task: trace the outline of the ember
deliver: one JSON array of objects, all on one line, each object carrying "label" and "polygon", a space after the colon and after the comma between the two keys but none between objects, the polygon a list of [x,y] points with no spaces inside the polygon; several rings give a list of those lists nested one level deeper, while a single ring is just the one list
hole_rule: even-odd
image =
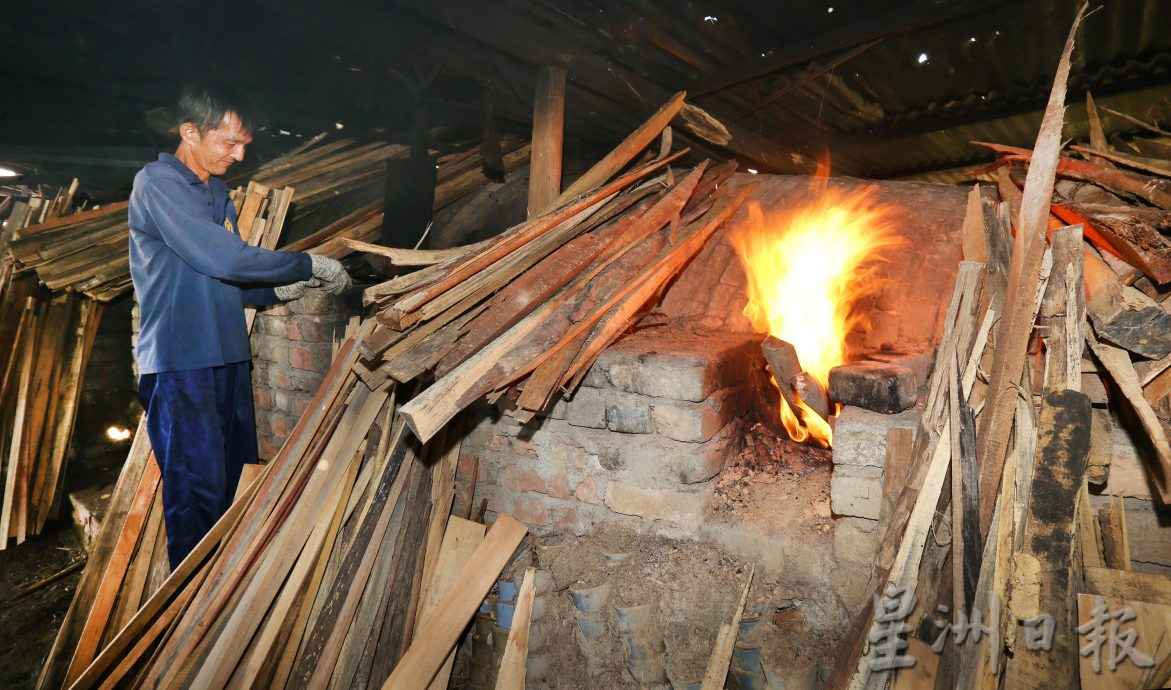
[{"label": "ember", "polygon": [[[731,239],[738,252],[748,278],[749,300],[744,312],[756,329],[792,344],[805,371],[825,389],[830,368],[845,362],[845,337],[852,329],[867,327],[866,315],[853,309],[853,304],[878,286],[872,272],[881,258],[880,251],[900,244],[892,209],[874,203],[872,188],[846,194],[825,187],[825,180],[818,178],[811,189],[812,201],[802,208],[771,214],[756,206],[750,207],[747,219],[732,231]],[[795,412],[783,397],[780,404],[782,423],[793,440],[829,447],[833,441],[828,421],[799,399]]]}]

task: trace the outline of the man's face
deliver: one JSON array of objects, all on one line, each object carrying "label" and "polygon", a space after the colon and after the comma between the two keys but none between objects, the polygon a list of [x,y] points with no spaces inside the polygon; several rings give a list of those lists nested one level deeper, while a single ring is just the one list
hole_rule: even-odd
[{"label": "man's face", "polygon": [[201,134],[196,130],[189,142],[194,163],[202,170],[195,170],[196,174],[204,173],[217,176],[223,175],[232,164],[243,160],[246,147],[253,138],[245,132],[237,115],[229,111],[217,128],[205,131]]}]

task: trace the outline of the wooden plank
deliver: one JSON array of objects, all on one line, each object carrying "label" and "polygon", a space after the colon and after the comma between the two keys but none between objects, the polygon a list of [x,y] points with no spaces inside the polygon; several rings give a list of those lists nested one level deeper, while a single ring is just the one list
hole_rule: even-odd
[{"label": "wooden plank", "polygon": [[615,193],[653,172],[674,158],[670,157],[643,166],[550,213],[517,226],[503,234],[483,250],[454,265],[433,284],[407,295],[396,302],[390,309],[404,327],[412,322],[406,316],[419,310],[423,305],[436,299],[524,245],[528,244],[541,236],[563,226],[567,221],[598,205]]},{"label": "wooden plank", "polygon": [[112,494],[103,526],[90,552],[86,567],[76,588],[74,596],[49,653],[37,684],[38,689],[59,688],[65,686],[65,675],[74,650],[86,623],[107,564],[114,553],[117,541],[121,534],[121,526],[134,503],[148,463],[154,463],[146,430],[145,416],[140,419],[134,438]]},{"label": "wooden plank", "polygon": [[949,392],[951,463],[952,543],[953,611],[968,611],[975,597],[981,556],[979,522],[978,472],[976,460],[975,419],[963,391],[958,363],[953,360],[953,379]]},{"label": "wooden plank", "polygon": [[[416,634],[430,618],[458,576],[462,565],[470,559],[483,540],[486,527],[482,524],[451,515],[448,520],[441,547],[434,570],[434,576],[427,587],[423,601],[421,613],[417,620]],[[447,687],[454,664],[456,651],[453,645],[438,673],[429,686],[429,690],[442,690]]]},{"label": "wooden plank", "polygon": [[[1077,511],[1078,517],[1078,542],[1084,568],[1103,567],[1104,563],[1098,521],[1091,505],[1087,486],[1083,485],[1079,495]],[[1088,458],[1087,463],[1087,474],[1090,466]],[[1097,410],[1093,410],[1096,416]]]},{"label": "wooden plank", "polygon": [[525,572],[516,600],[513,621],[506,643],[497,677],[496,690],[525,690],[526,664],[528,653],[528,641],[535,590],[535,570],[529,567]]},{"label": "wooden plank", "polygon": [[147,517],[161,478],[159,467],[152,455],[143,472],[143,479],[133,503],[127,513],[111,556],[106,565],[94,598],[94,602],[81,632],[65,677],[65,685],[73,683],[92,662],[99,650],[99,645],[114,604],[114,600],[119,590],[143,525]]},{"label": "wooden plank", "polygon": [[1162,306],[1133,287],[1123,285],[1097,253],[1087,248],[1085,252],[1085,274],[1086,310],[1099,339],[1128,350],[1148,359],[1159,359],[1171,353],[1171,315]]},{"label": "wooden plank", "polygon": [[914,433],[913,429],[899,428],[892,428],[887,430],[882,485],[882,501],[879,520],[879,534],[883,534],[890,520],[893,509],[899,493],[906,484],[909,472]]},{"label": "wooden plank", "polygon": [[[918,579],[919,566],[925,544],[931,530],[940,492],[947,475],[951,445],[940,440],[950,438],[950,419],[945,413],[950,384],[948,357],[961,357],[971,370],[979,360],[969,352],[975,339],[977,311],[982,300],[984,268],[981,264],[963,261],[957,272],[935,367],[928,390],[928,401],[920,420],[913,444],[910,475],[898,498],[885,531],[880,537],[866,590],[880,596],[888,586],[914,587]],[[882,682],[870,673],[867,632],[870,627],[872,612],[869,606],[855,616],[834,664],[834,669],[826,687],[841,688]],[[964,384],[975,378],[973,370],[971,377],[965,371]]]},{"label": "wooden plank", "polygon": [[408,650],[382,687],[386,690],[398,688],[424,688],[432,681],[465,626],[481,603],[495,579],[527,532],[527,528],[506,514],[501,514],[471,558],[466,563],[459,576],[442,599],[431,618],[425,623]]},{"label": "wooden plank", "polygon": [[[1090,143],[1092,148],[1101,149],[1105,149],[1109,147],[1108,141],[1104,132],[1096,105],[1090,91],[1086,91],[1086,104],[1085,105],[1090,136]],[[1109,163],[1103,158],[1096,156],[1091,156],[1089,159],[1091,163],[1105,167],[1111,167]]]},{"label": "wooden plank", "polygon": [[[189,613],[178,619],[163,648],[159,650],[152,666],[146,670],[145,682],[157,682],[161,674],[171,670],[177,673],[179,665],[193,659],[190,653],[199,644],[233,595],[242,580],[241,571],[247,573],[292,506],[297,503],[306,482],[314,473],[315,464],[309,467],[296,463],[307,452],[315,459],[321,451],[313,434],[319,431],[327,437],[334,431],[345,403],[342,397],[355,357],[353,342],[351,338],[345,342],[309,407],[272,463],[275,467],[266,474],[255,499],[249,503],[238,525],[230,532],[201,587],[191,602]],[[361,399],[363,387],[351,392]],[[319,475],[318,492],[326,480]],[[337,462],[326,470],[338,471]],[[290,486],[296,489],[286,493],[285,488]]]},{"label": "wooden plank", "polygon": [[678,92],[663,104],[652,116],[584,174],[567,187],[556,199],[556,205],[562,205],[600,186],[624,167],[651,143],[680,111],[683,106],[685,92]]},{"label": "wooden plank", "polygon": [[[207,636],[206,657],[215,660],[214,664],[201,664],[190,677],[185,677],[181,669],[168,670],[162,677],[164,682],[191,682],[200,687],[218,687],[227,681],[260,622],[253,610],[267,610],[278,595],[278,589],[296,565],[298,555],[312,535],[309,526],[322,522],[316,519],[327,507],[349,464],[345,460],[353,457],[375,417],[381,410],[389,394],[384,390],[370,392],[361,405],[349,408],[338,429],[321,455],[316,481],[309,483],[288,514],[285,526],[276,533],[270,545],[252,569],[254,574],[241,592],[231,592],[234,600],[230,610],[217,617],[223,618],[221,633],[215,637]],[[307,567],[300,571],[301,578],[309,576]]]},{"label": "wooden plank", "polygon": [[441,249],[411,249],[393,248],[347,238],[343,238],[341,242],[351,249],[389,258],[394,266],[408,267],[421,266],[429,266],[453,259],[457,259],[465,257],[471,253],[485,247],[490,240],[484,241],[470,245]]},{"label": "wooden plank", "polygon": [[722,624],[706,668],[700,690],[719,690],[725,686],[734,646],[753,577],[754,571],[754,565],[750,570],[737,607],[730,622]]},{"label": "wooden plank", "polygon": [[265,623],[248,642],[248,652],[234,670],[221,668],[207,687],[218,687],[229,686],[247,688],[256,686],[258,676],[266,666],[278,638],[283,634],[286,623],[297,616],[292,615],[294,605],[300,602],[305,585],[317,570],[319,556],[340,522],[339,516],[348,501],[357,473],[357,462],[350,462],[345,478],[338,483],[328,501],[332,508],[333,520],[320,520],[313,527],[307,540],[268,615]]},{"label": "wooden plank", "polygon": [[1125,509],[1125,498],[1111,496],[1109,505],[1098,510],[1098,519],[1103,545],[1103,562],[1106,567],[1119,570],[1132,570],[1130,554]]},{"label": "wooden plank", "polygon": [[[1114,192],[1135,195],[1162,209],[1171,210],[1171,180],[1131,172],[1118,169],[1106,168],[1086,162],[1063,157],[1057,161],[1056,172],[1063,177],[1092,183]],[[1027,149],[984,142],[971,142],[992,149],[1001,155],[1003,161],[1030,161],[1035,153]]]},{"label": "wooden plank", "polygon": [[1033,298],[1037,293],[1045,247],[1050,205],[1060,153],[1066,89],[1075,34],[1085,11],[1083,6],[1077,14],[1063,50],[1025,183],[1014,249],[1010,266],[1004,313],[996,337],[998,356],[993,362],[986,406],[981,418],[977,437],[979,446],[981,511],[981,534],[987,533],[1002,473],[1016,400],[1016,385],[1020,380],[1026,359],[1026,349],[1036,316]]},{"label": "wooden plank", "polygon": [[1159,492],[1164,502],[1171,501],[1171,448],[1165,428],[1143,395],[1137,374],[1126,351],[1098,340],[1092,331],[1086,330],[1087,342],[1100,363],[1110,375],[1121,395],[1133,409],[1155,450],[1154,457],[1143,456],[1147,459],[1146,465],[1151,474],[1152,482]]},{"label": "wooden plank", "polygon": [[562,67],[544,66],[538,70],[533,109],[533,129],[528,201],[528,214],[530,218],[547,211],[561,193],[562,151],[565,105],[566,72]]},{"label": "wooden plank", "polygon": [[1171,606],[1171,579],[1163,575],[1129,570],[1114,569],[1103,567],[1086,567],[1084,572],[1085,594],[1096,594],[1110,598],[1135,600],[1162,605]]},{"label": "wooden plank", "polygon": [[[29,404],[30,390],[32,384],[35,349],[33,345],[39,335],[42,318],[34,312],[29,323],[29,329],[21,346],[20,378],[15,393],[17,402],[13,417],[12,435],[8,452],[3,502],[0,506],[0,549],[6,548],[8,540],[17,531],[16,524],[19,520],[19,493],[22,489],[21,467],[25,451],[25,420]],[[30,296],[29,301],[30,305],[34,303]]]},{"label": "wooden plank", "polygon": [[[1098,619],[1102,644],[1097,649],[1097,654],[1089,653],[1079,658],[1080,687],[1086,690],[1118,690],[1138,688],[1163,688],[1171,678],[1171,646],[1166,643],[1166,631],[1171,628],[1171,606],[1095,595],[1078,593],[1077,600],[1077,624],[1094,627],[1093,621],[1096,607],[1107,620]],[[1153,662],[1150,668],[1139,667],[1134,658],[1125,656],[1111,668],[1111,656],[1122,651],[1116,647],[1115,639],[1128,631],[1135,633],[1132,648]],[[1129,607],[1134,618],[1121,622],[1109,617]],[[1083,633],[1078,640],[1087,642],[1090,650],[1094,650],[1094,639],[1090,633]],[[1094,668],[1094,659],[1098,659],[1099,669]]]},{"label": "wooden plank", "polygon": [[1085,346],[1085,323],[1086,319],[1085,288],[1083,282],[1083,257],[1091,251],[1084,245],[1080,225],[1055,230],[1052,235],[1053,270],[1046,286],[1039,314],[1040,331],[1045,345],[1045,389],[1050,390],[1081,390],[1081,363]]},{"label": "wooden plank", "polygon": [[[1078,584],[1076,580],[1081,564],[1074,559],[1076,540],[1076,507],[1084,479],[1089,442],[1090,402],[1081,392],[1065,390],[1046,392],[1041,410],[1038,432],[1038,460],[1035,466],[1021,551],[1040,565],[1036,574],[1038,582],[1037,611],[1054,616],[1055,624],[1052,651],[1027,651],[1023,629],[1018,630],[1014,658],[1007,668],[1006,687],[1077,687],[1077,648],[1074,637],[1075,615],[1073,603]],[[1019,606],[1014,593],[1012,608],[1019,616],[1027,608]]]},{"label": "wooden plank", "polygon": [[662,286],[699,252],[708,240],[739,208],[752,191],[754,185],[745,185],[687,227],[683,237],[677,238],[676,245],[660,249],[658,264],[652,263],[645,268],[640,276],[622,281],[621,288],[604,300],[587,299],[573,316],[577,323],[565,333],[556,346],[543,353],[512,375],[506,383],[511,383],[539,368],[544,363],[554,357],[561,347],[572,347],[581,333],[591,332],[589,340],[582,346],[578,356],[562,375],[561,385],[573,388],[604,349],[629,327],[631,321],[660,290]]},{"label": "wooden plank", "polygon": [[[627,243],[650,232],[653,219],[641,220],[658,204],[652,199],[647,199],[635,206],[627,213],[604,229],[581,235],[548,256],[518,279],[511,282],[489,301],[487,316],[473,324],[452,350],[436,367],[436,376],[444,376],[474,353],[515,324],[527,313],[550,297],[587,269],[596,268],[598,261],[605,262],[619,258]],[[536,394],[535,390],[527,396],[521,396],[527,404]]]},{"label": "wooden plank", "polygon": [[[548,327],[546,321],[562,304],[555,298],[547,301],[494,341],[401,408],[401,413],[416,434],[425,441],[457,413],[481,395],[506,385],[531,372],[556,351],[540,347],[543,353],[534,358],[515,351],[522,342],[532,345],[530,335],[539,327]],[[702,226],[618,294],[595,308],[595,317],[581,321],[562,336],[562,341],[574,338],[612,308],[627,299],[627,312],[640,307],[660,286],[697,252],[715,230],[737,207],[749,190],[745,188],[736,199],[714,213],[709,221],[696,221]],[[504,352],[524,361],[519,368],[503,365],[501,357]],[[572,285],[589,282],[591,275],[579,276]],[[487,377],[488,371],[499,371],[499,376]],[[567,287],[559,295],[572,294],[571,288]],[[623,319],[620,328],[626,326]]]},{"label": "wooden plank", "polygon": [[164,525],[160,484],[151,500],[151,505],[130,562],[118,600],[117,608],[112,615],[103,635],[102,643],[99,648],[106,646],[116,633],[124,627],[137,611],[144,597],[152,559],[160,532],[160,527]]}]

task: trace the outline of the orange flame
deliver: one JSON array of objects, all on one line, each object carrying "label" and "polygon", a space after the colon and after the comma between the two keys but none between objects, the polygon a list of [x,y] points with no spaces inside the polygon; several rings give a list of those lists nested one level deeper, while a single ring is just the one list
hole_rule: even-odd
[{"label": "orange flame", "polygon": [[[875,252],[901,243],[895,231],[893,208],[874,203],[875,187],[848,192],[826,188],[824,179],[815,179],[809,204],[790,211],[766,214],[757,204],[749,208],[747,219],[731,231],[730,239],[737,250],[747,275],[749,300],[744,312],[756,329],[793,344],[804,370],[826,387],[830,369],[844,362],[846,336],[855,329],[869,326],[865,315],[852,308],[860,298],[873,292],[879,283],[872,276],[880,257]],[[833,438],[827,421],[801,402],[795,412],[781,399],[781,420],[792,439],[830,447]]]}]

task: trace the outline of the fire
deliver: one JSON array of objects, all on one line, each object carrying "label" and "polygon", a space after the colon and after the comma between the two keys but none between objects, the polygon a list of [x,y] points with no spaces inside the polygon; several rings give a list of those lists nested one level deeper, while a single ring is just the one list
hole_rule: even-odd
[{"label": "fire", "polygon": [[[756,329],[793,344],[804,370],[826,387],[830,369],[844,362],[846,336],[855,329],[868,326],[866,316],[853,308],[855,302],[878,287],[872,273],[881,259],[878,251],[899,244],[893,209],[874,203],[874,188],[848,192],[826,188],[824,179],[814,181],[809,204],[787,212],[765,213],[757,204],[749,208],[747,219],[731,232],[730,239],[738,252],[748,279],[748,302],[744,312]],[[795,411],[781,398],[781,420],[792,439],[830,447],[832,439],[829,423],[802,402]]]}]

